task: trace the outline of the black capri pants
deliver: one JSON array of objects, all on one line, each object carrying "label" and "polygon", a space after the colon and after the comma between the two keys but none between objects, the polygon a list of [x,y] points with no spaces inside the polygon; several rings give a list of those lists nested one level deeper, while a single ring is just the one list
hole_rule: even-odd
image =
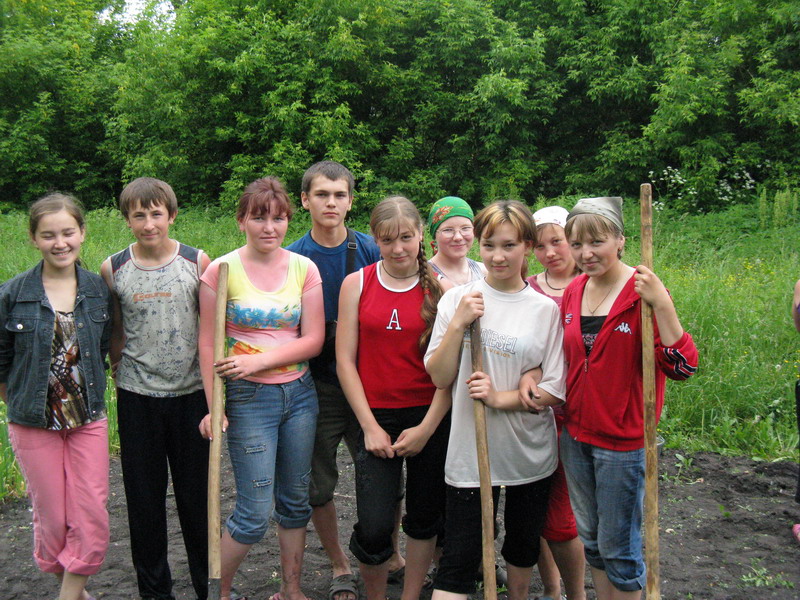
[{"label": "black capri pants", "polygon": [[[447,485],[447,494],[444,550],[434,583],[434,589],[461,594],[472,594],[476,591],[475,574],[480,567],[482,558],[482,536],[480,488],[458,488]],[[532,567],[538,561],[541,533],[544,526],[552,475],[541,480],[514,486],[506,486],[504,515],[505,535],[501,553],[508,564],[523,568]],[[496,485],[493,489],[495,519],[497,513],[500,487]]]},{"label": "black capri pants", "polygon": [[[389,459],[379,458],[366,450],[362,431],[359,436],[355,459],[357,513],[358,520],[351,536],[349,547],[355,558],[365,565],[379,565],[388,560],[393,553],[392,540],[397,502],[402,493],[403,462],[406,464],[405,499],[406,512],[403,518],[403,530],[409,538],[425,540],[438,536],[443,532],[446,489],[444,481],[444,467],[448,442],[450,417],[448,413],[420,453],[410,458],[396,457]],[[392,409],[373,409],[373,416],[394,442],[402,431],[418,425],[427,413],[428,406]]]}]

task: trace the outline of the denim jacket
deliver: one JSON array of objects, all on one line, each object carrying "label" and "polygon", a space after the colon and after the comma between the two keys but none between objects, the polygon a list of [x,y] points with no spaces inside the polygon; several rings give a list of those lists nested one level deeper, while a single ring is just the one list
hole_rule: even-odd
[{"label": "denim jacket", "polygon": [[[7,384],[6,395],[8,421],[17,424],[43,428],[47,425],[45,415],[55,321],[55,313],[48,300],[42,282],[42,262],[0,285],[0,382]],[[112,325],[109,290],[100,276],[76,266],[78,285],[74,314],[89,412],[93,420],[101,417],[105,408],[106,367],[105,360],[110,344]]]}]

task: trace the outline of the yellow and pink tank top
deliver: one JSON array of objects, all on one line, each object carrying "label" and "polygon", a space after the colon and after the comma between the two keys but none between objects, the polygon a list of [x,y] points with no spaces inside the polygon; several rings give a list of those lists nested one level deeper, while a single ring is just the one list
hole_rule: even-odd
[{"label": "yellow and pink tank top", "polygon": [[[290,255],[285,281],[273,291],[265,291],[255,286],[245,272],[238,249],[213,261],[200,280],[216,290],[220,262],[229,263],[228,290],[226,309],[226,356],[267,352],[299,337],[303,293],[321,283],[319,272],[309,259],[294,253]],[[246,377],[251,381],[273,384],[284,383],[297,379],[308,369],[308,360],[260,372],[258,376]]]}]

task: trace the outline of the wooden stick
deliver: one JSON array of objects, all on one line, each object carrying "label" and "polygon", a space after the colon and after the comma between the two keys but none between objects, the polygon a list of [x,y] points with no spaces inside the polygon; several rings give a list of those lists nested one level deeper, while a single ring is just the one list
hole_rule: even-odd
[{"label": "wooden stick", "polygon": [[[659,543],[658,520],[658,463],[657,446],[654,336],[652,307],[642,300],[641,305],[642,335],[642,356],[644,415],[645,475],[644,525],[646,554],[645,558],[647,574],[646,585],[646,599],[651,600],[660,600]],[[640,190],[641,240],[641,264],[652,270],[653,266],[652,203],[652,190],[650,184],[642,184]]]},{"label": "wooden stick", "polygon": [[[480,489],[482,524],[482,553],[484,593],[484,600],[497,600],[497,592],[495,563],[493,499],[488,446],[488,438],[486,422],[485,406],[481,400],[475,400],[473,405],[475,425],[477,456],[480,482]],[[475,319],[470,328],[472,371],[483,371],[481,332],[479,319]]]},{"label": "wooden stick", "polygon": [[[209,453],[208,488],[208,598],[212,600],[221,600],[220,509],[220,476],[222,425],[224,410],[224,387],[222,378],[215,372],[213,382],[211,417],[212,438],[210,442]],[[228,263],[222,262],[219,268],[215,313],[214,358],[215,363],[225,356],[225,334],[228,279]]]}]

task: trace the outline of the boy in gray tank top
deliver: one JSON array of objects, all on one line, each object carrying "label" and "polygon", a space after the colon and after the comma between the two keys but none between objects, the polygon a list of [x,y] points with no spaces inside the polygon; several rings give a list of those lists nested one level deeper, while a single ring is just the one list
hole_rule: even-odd
[{"label": "boy in gray tank top", "polygon": [[193,585],[198,599],[207,599],[207,485],[208,447],[197,426],[208,411],[198,365],[198,279],[210,261],[206,253],[169,238],[169,228],[177,214],[177,201],[171,186],[154,178],[139,178],[130,183],[120,195],[120,209],[137,241],[104,261],[100,271],[112,292],[115,304],[115,328],[110,355],[117,389],[119,429],[123,475],[128,510],[132,555],[140,596],[144,599],[174,599],[167,551],[166,494],[170,473]]}]

